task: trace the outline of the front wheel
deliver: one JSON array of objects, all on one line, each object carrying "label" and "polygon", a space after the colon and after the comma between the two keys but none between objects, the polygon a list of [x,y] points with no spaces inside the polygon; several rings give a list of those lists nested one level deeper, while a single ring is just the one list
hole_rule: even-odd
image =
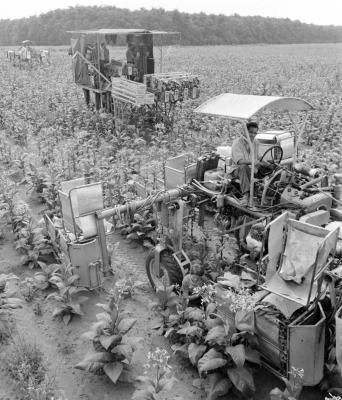
[{"label": "front wheel", "polygon": [[160,258],[160,267],[159,274],[157,274],[155,263],[155,250],[152,250],[149,254],[146,260],[146,270],[148,278],[153,289],[155,290],[163,288],[164,286],[177,285],[182,285],[183,275],[182,271],[173,256],[171,251],[165,250],[161,253]]}]

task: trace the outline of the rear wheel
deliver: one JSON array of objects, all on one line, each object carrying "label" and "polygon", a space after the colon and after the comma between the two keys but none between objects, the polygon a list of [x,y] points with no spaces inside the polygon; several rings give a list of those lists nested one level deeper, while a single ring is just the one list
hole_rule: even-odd
[{"label": "rear wheel", "polygon": [[175,284],[182,285],[183,276],[182,272],[179,266],[173,256],[171,251],[167,250],[163,251],[160,256],[160,267],[159,274],[157,273],[155,263],[155,250],[152,250],[148,256],[146,262],[146,269],[147,275],[153,289],[155,290],[165,287],[163,286],[177,285]]}]

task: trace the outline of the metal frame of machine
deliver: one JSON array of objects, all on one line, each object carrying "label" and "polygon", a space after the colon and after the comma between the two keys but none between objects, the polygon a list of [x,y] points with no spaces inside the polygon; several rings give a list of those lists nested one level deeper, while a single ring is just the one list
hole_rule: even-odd
[{"label": "metal frame of machine", "polygon": [[[279,366],[275,366],[264,356],[264,364],[273,372],[282,376],[288,376],[290,364],[289,357],[296,359],[297,346],[304,340],[302,332],[309,329],[311,345],[315,346],[319,343],[318,359],[321,369],[324,343],[322,337],[325,321],[325,315],[318,301],[324,272],[329,266],[335,251],[338,234],[338,228],[331,232],[300,221],[290,219],[290,215],[286,213],[288,202],[280,202],[278,212],[270,211],[252,203],[247,207],[241,205],[238,199],[223,190],[213,190],[203,186],[203,177],[206,171],[211,171],[217,167],[219,157],[200,158],[196,164],[186,165],[186,156],[182,155],[166,161],[165,170],[165,188],[143,199],[106,209],[100,207],[91,209],[96,228],[96,238],[100,256],[101,271],[109,271],[110,265],[106,243],[105,220],[116,216],[129,215],[154,207],[159,216],[158,220],[163,229],[166,240],[162,240],[148,256],[146,268],[152,286],[156,288],[156,281],[168,275],[169,284],[178,283],[189,269],[191,262],[183,248],[183,227],[189,216],[190,210],[195,209],[199,210],[199,214],[204,213],[204,204],[213,204],[218,212],[237,210],[245,217],[243,223],[225,231],[229,233],[242,229],[247,232],[249,227],[257,222],[264,221],[266,226],[261,249],[258,269],[259,277],[259,286],[276,295],[284,301],[297,301],[296,311],[300,307],[305,310],[302,314],[289,322],[284,323],[276,318],[269,323],[278,326],[279,335],[283,334],[282,338],[272,338],[264,343],[266,351],[271,348],[280,354]],[[294,166],[297,158],[298,144],[303,131],[308,111],[314,109],[309,103],[302,99],[264,96],[253,96],[230,94],[224,94],[206,102],[195,110],[198,113],[221,116],[238,121],[243,125],[243,133],[248,141],[253,155],[254,150],[245,125],[246,121],[262,110],[272,110],[288,113],[294,122],[290,112],[305,112],[305,117],[301,125],[295,126],[293,163],[287,166],[292,172],[296,172]],[[279,256],[284,253],[288,231],[287,224],[293,224],[311,234],[323,238],[322,243],[328,243],[328,250],[322,245],[317,246],[316,255],[310,277],[306,276],[305,292],[307,297],[299,302],[295,294],[285,296],[281,289],[277,291],[269,278],[269,272],[272,266],[274,273],[278,273]],[[322,191],[317,185],[323,180],[306,176],[300,188],[305,189],[315,187],[320,197],[315,194],[308,194],[309,201],[295,201],[292,203],[304,213],[317,210],[328,212],[332,206],[332,197],[330,193]],[[177,271],[171,271],[175,275],[170,275],[169,267],[163,264],[164,254],[170,254]],[[306,385],[316,384],[321,376],[311,369]],[[267,242],[271,247],[274,254],[273,260],[264,256]],[[252,166],[251,192],[253,193],[254,185],[253,173],[254,160]],[[289,185],[293,179],[293,175],[289,176]]]},{"label": "metal frame of machine", "polygon": [[47,215],[44,216],[47,229],[51,242],[56,246],[57,253],[61,250],[71,264],[76,269],[79,279],[75,284],[78,286],[94,289],[102,285],[104,275],[108,273],[110,269],[110,260],[107,249],[106,242],[100,239],[100,234],[105,238],[107,234],[103,225],[98,228],[95,216],[96,211],[103,209],[103,187],[102,183],[85,184],[85,180],[83,178],[62,182],[62,190],[59,190],[59,197],[61,206],[62,220],[56,222]]},{"label": "metal frame of machine", "polygon": [[[96,108],[100,108],[101,96],[105,95],[106,108],[109,113],[112,109],[110,102],[112,82],[110,78],[104,75],[101,69],[100,51],[96,50],[95,53],[95,59],[91,61],[87,59],[84,53],[89,41],[94,40],[98,50],[99,49],[102,41],[106,41],[106,38],[115,38],[115,42],[118,36],[121,37],[125,37],[128,41],[128,37],[139,38],[151,38],[151,45],[153,49],[153,37],[171,37],[176,35],[179,36],[180,32],[170,32],[142,29],[98,29],[94,30],[87,30],[67,31],[78,38],[76,39],[72,39],[72,57],[74,61],[79,60],[87,65],[91,70],[94,75],[94,80],[98,87],[94,87],[90,85],[82,85],[76,81],[77,84],[85,90],[94,92],[96,100]],[[146,72],[144,69],[143,74],[150,73],[154,73],[154,63],[153,52],[152,57],[148,57],[153,61],[151,65],[146,67]],[[160,42],[160,51],[161,57],[160,68],[160,72],[162,72],[163,59],[163,44],[167,44],[166,40]],[[105,87],[101,88],[100,85],[101,79],[106,83]]]},{"label": "metal frame of machine", "polygon": [[[172,44],[172,37],[179,43],[180,33],[140,29],[98,29],[90,30],[69,31],[75,38],[71,39],[71,51],[73,62],[73,71],[75,83],[83,89],[86,103],[89,104],[91,97],[94,97],[95,109],[102,109],[114,114],[116,126],[137,125],[144,128],[163,123],[165,130],[170,130],[173,124],[175,105],[183,100],[198,98],[200,94],[198,77],[188,73],[176,72],[163,73],[163,46]],[[101,60],[101,53],[104,58],[104,47],[100,51],[102,42],[117,45],[121,38],[125,38],[128,46],[125,63],[113,58],[107,61]],[[156,45],[160,48],[159,73],[155,72],[155,58],[153,52]],[[109,51],[106,47],[106,55],[110,57]]]},{"label": "metal frame of machine", "polygon": [[[313,110],[313,107],[307,101],[297,98],[284,97],[241,95],[227,93],[208,100],[195,110],[196,113],[223,116],[228,119],[239,121],[244,129],[243,134],[245,135],[251,147],[251,152],[254,154],[254,147],[251,144],[245,122],[259,112],[264,110],[273,110],[290,114],[291,112],[305,112],[305,118],[300,127],[290,116],[295,125],[294,143],[295,145],[293,157],[294,164],[297,157],[298,145],[301,135],[304,129],[308,111]],[[175,201],[187,196],[188,192],[189,179],[193,176],[193,166],[187,172],[188,178],[186,178],[185,167],[179,166],[179,162],[182,164],[183,160],[179,161],[181,156],[166,163],[166,182],[173,181],[173,185],[166,185],[166,191],[163,191],[159,195],[149,197],[153,203],[166,204],[174,214],[172,218],[182,223],[184,216],[177,217],[177,214],[181,214],[183,209],[174,205]],[[269,222],[274,214],[266,212],[257,207],[242,207],[237,199],[230,196],[223,196],[224,199],[221,199],[220,193],[204,189],[204,193],[207,197],[220,198],[221,202],[241,211],[244,214],[255,220],[263,219]],[[130,208],[138,211],[139,207],[147,206],[148,201],[144,200],[134,202],[95,213],[100,226],[104,219],[111,217],[117,214],[127,213]],[[155,254],[156,273],[160,273],[160,255],[167,248],[158,246]],[[176,258],[180,268],[184,272],[184,262],[189,262],[184,257],[180,260]],[[251,194],[254,190],[254,175],[253,175],[254,161],[251,169]],[[176,244],[174,253],[182,253],[182,249]],[[202,188],[195,179],[194,183],[189,183],[197,188]],[[327,193],[321,196],[333,197]],[[253,221],[246,224],[251,227]],[[177,172],[177,179],[174,181],[174,177]],[[182,232],[179,226],[176,231]],[[246,223],[243,223],[241,227],[245,227]],[[190,178],[188,173],[191,169]],[[176,169],[173,164],[176,162]],[[100,235],[100,240],[104,240]]]}]

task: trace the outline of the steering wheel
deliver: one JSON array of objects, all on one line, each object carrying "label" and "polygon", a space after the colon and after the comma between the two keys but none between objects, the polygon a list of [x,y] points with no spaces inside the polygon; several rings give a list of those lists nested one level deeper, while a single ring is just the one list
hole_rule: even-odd
[{"label": "steering wheel", "polygon": [[[271,156],[272,158],[271,163],[280,165],[281,162],[283,158],[283,148],[278,145],[274,145],[267,149],[262,156],[259,161],[262,162],[266,155],[270,152],[271,152]],[[280,157],[277,161],[275,158],[275,151],[276,149],[280,149]]]}]

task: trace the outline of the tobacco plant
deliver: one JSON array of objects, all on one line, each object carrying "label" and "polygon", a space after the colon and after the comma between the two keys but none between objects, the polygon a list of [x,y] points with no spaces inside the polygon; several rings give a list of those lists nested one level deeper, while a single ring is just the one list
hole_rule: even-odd
[{"label": "tobacco plant", "polygon": [[157,329],[159,334],[162,336],[167,329],[169,321],[170,316],[176,313],[176,311],[181,299],[175,292],[175,285],[166,286],[164,282],[163,288],[157,288],[156,294],[157,300],[156,302],[152,302],[150,306],[152,311],[157,311],[160,317],[159,321],[154,327],[154,329]]},{"label": "tobacco plant", "polygon": [[151,210],[147,210],[139,214],[135,212],[132,223],[118,224],[115,226],[120,229],[120,234],[124,236],[130,241],[137,241],[141,243],[146,247],[152,247],[155,240],[155,236],[153,233],[156,223],[155,218],[151,215]]},{"label": "tobacco plant", "polygon": [[120,296],[116,298],[112,295],[107,304],[96,304],[104,311],[96,315],[97,321],[93,323],[89,331],[81,335],[85,338],[92,341],[93,345],[94,351],[88,353],[83,360],[76,365],[75,368],[90,372],[97,374],[106,374],[111,381],[115,384],[119,381],[127,381],[132,380],[133,371],[132,370],[132,359],[134,352],[140,341],[140,338],[132,337],[128,337],[127,333],[132,329],[136,322],[136,319],[127,317],[125,312],[120,309]]},{"label": "tobacco plant", "polygon": [[20,230],[16,229],[17,234],[16,249],[22,254],[21,261],[22,265],[26,265],[32,269],[38,267],[43,267],[47,264],[40,260],[47,255],[51,255],[54,253],[52,247],[45,236],[43,234],[43,229],[34,225],[32,220],[30,217],[29,222],[26,226],[21,228]]},{"label": "tobacco plant", "polygon": [[143,282],[134,280],[133,278],[128,278],[126,279],[121,279],[117,281],[115,285],[118,289],[118,291],[120,295],[123,299],[132,298],[135,293],[135,291],[143,285]]},{"label": "tobacco plant", "polygon": [[41,270],[36,272],[33,277],[36,288],[37,287],[42,290],[45,290],[52,286],[56,286],[56,282],[59,282],[59,280],[55,278],[59,275],[56,275],[60,270],[64,268],[62,264],[50,264],[46,265],[40,265],[41,269]]},{"label": "tobacco plant", "polygon": [[19,279],[16,275],[12,274],[0,274],[0,344],[8,341],[12,334],[12,325],[8,311],[10,309],[14,309],[22,307],[23,301],[17,297],[13,297],[14,292],[9,290],[7,286],[8,282]]},{"label": "tobacco plant", "polygon": [[69,323],[73,316],[82,316],[81,304],[88,300],[88,297],[84,296],[79,296],[80,291],[81,292],[87,291],[87,289],[82,287],[77,287],[73,284],[80,278],[75,272],[75,268],[67,264],[62,264],[60,270],[53,273],[49,281],[58,288],[58,292],[52,293],[46,297],[48,299],[52,299],[56,301],[58,305],[54,310],[52,314],[53,318],[60,317],[66,326]]},{"label": "tobacco plant", "polygon": [[18,185],[10,180],[6,175],[2,175],[0,178],[0,219],[10,223],[11,223],[13,227],[14,209],[16,205],[16,196],[18,192]]},{"label": "tobacco plant", "polygon": [[[147,356],[147,362],[145,365],[145,375],[137,377],[135,383],[136,389],[132,396],[132,400],[158,400],[163,398],[161,392],[170,392],[176,381],[171,372],[171,366],[167,363],[170,357],[168,353],[165,349],[161,349],[157,347],[153,352],[149,352]],[[147,376],[149,373],[153,377]]]},{"label": "tobacco plant", "polygon": [[[236,327],[231,326],[218,315],[217,310],[218,305],[216,301],[214,286],[206,285],[198,289],[202,297],[202,307],[190,307],[187,299],[173,300],[176,309],[167,309],[166,316],[162,315],[164,325],[162,325],[163,333],[167,326],[165,336],[173,340],[172,351],[188,359],[193,366],[197,368],[200,378],[201,385],[205,387],[208,400],[213,400],[227,393],[233,388],[244,395],[249,396],[254,392],[255,388],[252,374],[247,366],[246,362],[259,363],[259,353],[253,348],[255,341],[251,332],[237,332]],[[163,296],[164,306],[166,297]]]},{"label": "tobacco plant", "polygon": [[49,211],[53,213],[59,215],[60,209],[58,194],[58,190],[59,184],[63,175],[59,168],[57,164],[51,162],[47,171],[45,167],[38,168],[34,165],[31,162],[26,172],[27,189],[27,193],[31,194],[35,193],[38,197],[39,200],[47,205]]},{"label": "tobacco plant", "polygon": [[38,295],[38,291],[39,289],[36,285],[34,278],[30,277],[26,277],[25,279],[21,280],[19,285],[20,291],[22,295],[27,302],[31,302]]}]

